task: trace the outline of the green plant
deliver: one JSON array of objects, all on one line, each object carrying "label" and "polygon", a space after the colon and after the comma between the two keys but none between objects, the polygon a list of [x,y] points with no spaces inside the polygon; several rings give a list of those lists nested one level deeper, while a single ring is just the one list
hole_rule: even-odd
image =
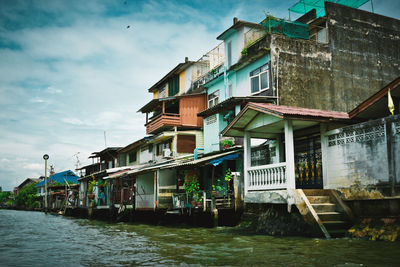
[{"label": "green plant", "polygon": [[29,184],[20,190],[20,191],[15,198],[16,205],[20,207],[29,208],[34,208],[39,206],[40,204],[37,200],[37,189],[35,188],[35,184]]},{"label": "green plant", "polygon": [[226,171],[225,175],[224,177],[225,181],[230,182],[232,179],[232,173],[229,167]]},{"label": "green plant", "polygon": [[223,186],[223,181],[221,179],[217,179],[215,183],[215,184],[212,185],[213,191],[223,191],[224,187]]},{"label": "green plant", "polygon": [[233,145],[233,141],[229,139],[226,139],[221,142],[221,143],[223,147],[232,147]]},{"label": "green plant", "polygon": [[93,189],[96,184],[96,182],[94,178],[88,182],[88,193],[93,193]]},{"label": "green plant", "polygon": [[241,54],[243,56],[247,56],[248,55],[247,48],[246,47],[242,49]]},{"label": "green plant", "polygon": [[198,195],[200,188],[198,180],[196,176],[188,176],[185,178],[184,187],[184,188],[187,194],[190,195],[195,196],[193,195]]},{"label": "green plant", "polygon": [[10,192],[0,192],[0,203],[6,202],[11,197],[12,193]]}]

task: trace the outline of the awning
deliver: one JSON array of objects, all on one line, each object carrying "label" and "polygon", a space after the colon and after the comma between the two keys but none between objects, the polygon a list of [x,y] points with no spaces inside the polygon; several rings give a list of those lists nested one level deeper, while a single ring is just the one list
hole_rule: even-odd
[{"label": "awning", "polygon": [[211,160],[210,163],[211,164],[214,166],[216,166],[223,162],[224,160],[228,160],[237,159],[239,155],[238,153],[234,153],[236,154],[232,154],[218,158],[214,160]]},{"label": "awning", "polygon": [[[176,165],[177,167],[196,166],[198,166],[212,164],[211,162],[222,160],[220,162],[213,166],[216,166],[225,160],[230,159],[229,157],[232,156],[232,160],[238,157],[238,154],[241,149],[242,148],[236,148],[232,150],[208,156],[204,156],[204,157],[197,160],[192,160],[183,162]],[[237,154],[236,155],[236,156],[233,155]]]}]

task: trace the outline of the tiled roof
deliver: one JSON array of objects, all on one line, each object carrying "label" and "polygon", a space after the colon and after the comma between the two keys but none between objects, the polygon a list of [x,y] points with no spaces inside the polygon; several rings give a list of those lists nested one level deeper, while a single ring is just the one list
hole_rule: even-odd
[{"label": "tiled roof", "polygon": [[281,105],[277,105],[265,103],[257,103],[251,102],[247,104],[251,107],[258,108],[282,116],[282,117],[287,116],[295,116],[318,117],[324,118],[343,119],[350,119],[349,113],[323,110],[295,107]]}]

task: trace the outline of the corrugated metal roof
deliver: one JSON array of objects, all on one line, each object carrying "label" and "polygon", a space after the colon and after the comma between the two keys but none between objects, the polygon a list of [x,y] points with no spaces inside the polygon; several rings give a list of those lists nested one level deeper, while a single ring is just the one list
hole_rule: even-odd
[{"label": "corrugated metal roof", "polygon": [[278,115],[282,116],[293,115],[297,116],[316,117],[326,118],[341,119],[351,119],[348,113],[343,112],[331,111],[315,109],[304,108],[288,106],[263,103],[257,103],[251,102],[247,104],[251,107],[257,107]]},{"label": "corrugated metal roof", "polygon": [[[78,176],[70,170],[68,170],[66,171],[60,172],[53,175],[49,177],[51,181],[52,182],[56,182],[61,184],[65,184],[65,180],[70,184],[77,184],[78,182]],[[40,187],[46,185],[44,184],[45,182],[43,181],[38,184],[34,186],[36,187]]]},{"label": "corrugated metal roof", "polygon": [[240,150],[241,152],[241,148],[239,149],[235,149],[227,152],[219,153],[214,155],[206,156],[200,159],[196,160],[187,161],[179,163],[176,164],[176,167],[187,166],[197,165],[203,163],[205,163],[214,159],[216,159],[222,157],[239,152]]},{"label": "corrugated metal roof", "polygon": [[132,170],[126,173],[129,174],[137,174],[145,172],[148,172],[153,170],[160,169],[170,168],[176,166],[176,163],[174,162],[171,163],[169,160],[167,163],[161,163],[146,167],[133,170]]}]

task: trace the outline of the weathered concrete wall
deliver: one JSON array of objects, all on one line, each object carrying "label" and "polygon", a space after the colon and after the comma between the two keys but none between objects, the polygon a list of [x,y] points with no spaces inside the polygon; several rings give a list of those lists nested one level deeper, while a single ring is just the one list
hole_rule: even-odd
[{"label": "weathered concrete wall", "polygon": [[271,54],[274,87],[279,86],[279,104],[348,112],[398,76],[400,72],[400,21],[395,19],[327,2],[326,9],[328,36],[329,44],[320,44],[315,41],[295,39],[273,33],[269,46]]},{"label": "weathered concrete wall", "polygon": [[337,96],[341,99],[347,99],[340,105],[336,105],[337,109],[345,111],[349,111],[388,83],[397,78],[400,72],[400,21],[398,20],[360,10],[356,10],[348,7],[331,3],[326,3],[326,11],[328,27],[329,44],[332,54],[332,74],[333,85],[336,90]]},{"label": "weathered concrete wall", "polygon": [[364,190],[379,189],[383,194],[388,195],[392,194],[393,184],[397,187],[400,185],[400,166],[399,162],[400,158],[400,115],[395,116],[351,126],[328,132],[327,162],[326,167],[327,174],[325,188],[330,189],[336,189],[357,187],[358,192]]},{"label": "weathered concrete wall", "polygon": [[331,68],[331,53],[328,45],[316,43],[315,41],[294,39],[281,35],[273,34],[271,40],[271,58],[273,78],[273,82],[279,91],[279,104],[284,105],[323,109],[329,109],[337,101],[332,85]]}]

